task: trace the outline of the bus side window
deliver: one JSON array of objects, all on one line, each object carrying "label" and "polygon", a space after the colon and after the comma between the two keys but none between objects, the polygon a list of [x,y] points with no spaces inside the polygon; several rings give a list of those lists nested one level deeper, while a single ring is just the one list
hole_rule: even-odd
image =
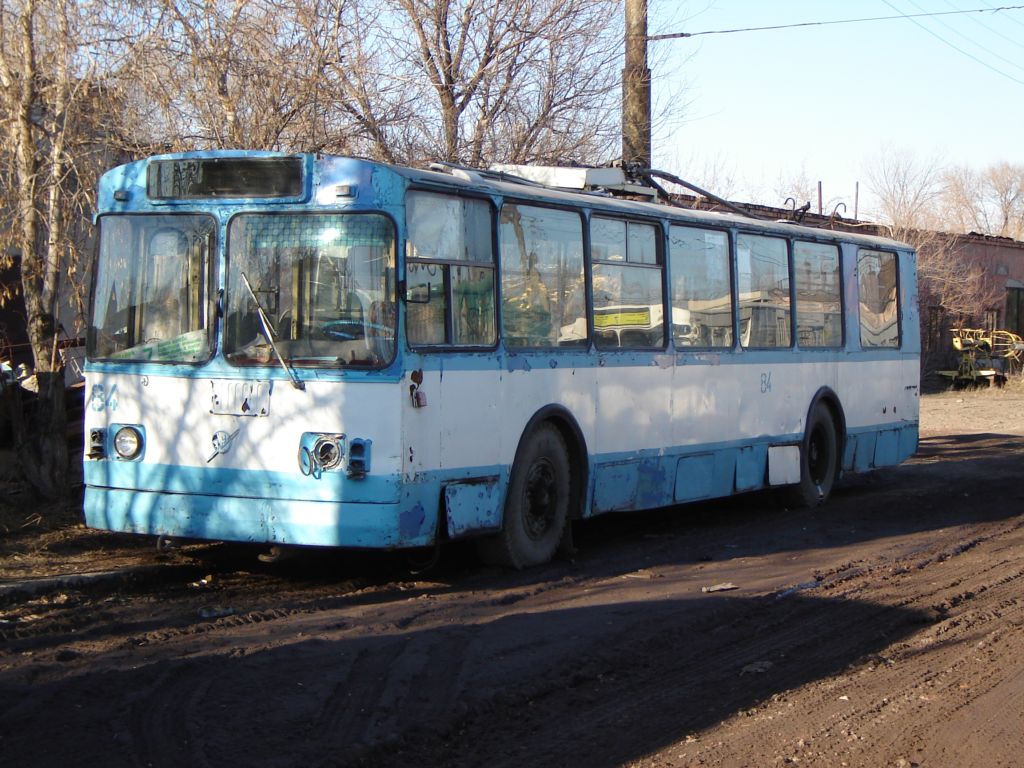
[{"label": "bus side window", "polygon": [[586,345],[586,308],[583,257],[582,218],[574,212],[508,203],[501,209],[500,242],[502,273],[502,301],[503,335],[509,347],[543,347]]},{"label": "bus side window", "polygon": [[882,251],[861,250],[858,255],[857,267],[859,296],[860,342],[862,347],[898,348],[900,344],[899,301],[896,254]]},{"label": "bus side window", "polygon": [[411,346],[491,346],[496,340],[494,289],[494,263],[491,208],[487,201],[429,192],[412,191],[407,195],[406,332]]},{"label": "bus side window", "polygon": [[626,221],[594,216],[591,220],[592,287],[595,339],[597,348],[662,348],[665,342],[662,290],[662,264],[659,229],[653,224]]},{"label": "bus side window", "polygon": [[836,245],[801,241],[795,241],[794,246],[794,265],[796,296],[798,344],[804,348],[842,347],[842,312],[839,249]]},{"label": "bus side window", "polygon": [[739,292],[739,308],[742,333],[741,342],[744,347],[761,348],[789,347],[791,343],[789,264],[787,241],[781,238],[744,234],[739,234],[737,241],[737,264]]},{"label": "bus side window", "polygon": [[670,252],[672,272],[671,323],[673,341],[677,347],[716,347],[731,348],[733,344],[733,304],[731,287],[728,237],[726,232],[673,225],[670,229]]}]

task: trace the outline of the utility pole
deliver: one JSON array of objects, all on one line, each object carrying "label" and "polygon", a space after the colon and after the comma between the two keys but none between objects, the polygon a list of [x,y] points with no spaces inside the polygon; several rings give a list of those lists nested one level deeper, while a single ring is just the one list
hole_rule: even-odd
[{"label": "utility pole", "polygon": [[625,7],[626,16],[625,31],[625,67],[623,71],[622,126],[622,159],[624,163],[636,163],[648,169],[652,161],[651,138],[651,73],[647,63],[647,0],[626,0]]}]

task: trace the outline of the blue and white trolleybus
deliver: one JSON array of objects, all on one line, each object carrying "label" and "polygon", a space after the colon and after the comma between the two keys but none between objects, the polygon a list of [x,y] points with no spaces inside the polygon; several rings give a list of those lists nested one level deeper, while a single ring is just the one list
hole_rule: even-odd
[{"label": "blue and white trolleybus", "polygon": [[614,194],[626,182],[615,169],[480,171],[449,167],[420,170],[340,157],[233,151],[156,155],[106,172],[99,186],[98,247],[89,306],[84,516],[91,527],[173,537],[362,548],[403,548],[474,536],[487,560],[522,568],[552,558],[569,521],[613,511],[640,510],[783,485],[800,504],[823,503],[840,474],[899,463],[915,451],[918,434],[919,340],[914,251],[887,239],[673,207]]}]

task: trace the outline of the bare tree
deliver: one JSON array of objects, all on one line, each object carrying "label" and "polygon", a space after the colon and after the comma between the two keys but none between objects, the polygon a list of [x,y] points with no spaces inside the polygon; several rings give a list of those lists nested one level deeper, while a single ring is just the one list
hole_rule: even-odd
[{"label": "bare tree", "polygon": [[[295,24],[295,9],[302,4],[272,0],[163,0],[157,29],[138,45],[131,60],[115,75],[137,92],[128,105],[135,115],[138,127],[135,144],[140,148],[178,150],[218,147],[280,149],[290,145],[290,132],[300,120],[307,134],[317,127],[308,117],[311,106],[316,103],[325,65],[322,48],[307,43],[308,30]],[[314,146],[318,139],[316,134],[307,137]]]},{"label": "bare tree", "polygon": [[622,25],[620,0],[158,0],[153,3],[126,3],[115,0],[0,0],[0,164],[3,259],[20,258],[21,282],[41,394],[43,426],[27,431],[40,441],[22,453],[34,483],[46,495],[60,494],[66,469],[57,310],[62,279],[84,287],[80,259],[98,171],[130,157],[156,151],[222,147],[338,152],[412,164],[438,158],[476,166],[493,162],[597,164],[618,157]]},{"label": "bare tree", "polygon": [[919,228],[939,229],[938,205],[942,192],[943,166],[938,158],[920,158],[910,151],[888,148],[879,154],[876,161],[867,170],[868,183],[876,199],[876,204],[873,215],[879,220],[901,229]]},{"label": "bare tree", "polygon": [[[926,326],[934,326],[924,340],[924,365],[929,368],[938,363],[949,353],[948,338],[943,338],[945,329],[980,324],[983,312],[1001,302],[1001,290],[984,267],[963,253],[962,224],[973,216],[968,190],[974,189],[973,176],[962,169],[955,171],[945,169],[935,160],[920,161],[908,152],[882,154],[879,163],[868,172],[872,190],[880,202],[878,218],[888,225],[893,238],[912,244],[917,251],[919,305]],[[951,211],[959,211],[962,217],[958,222],[951,218]]]},{"label": "bare tree", "polygon": [[91,198],[107,127],[100,108],[107,102],[96,74],[96,62],[121,34],[114,31],[123,19],[121,12],[97,2],[86,7],[71,0],[0,0],[0,96],[5,124],[0,139],[0,153],[8,162],[1,202],[3,259],[20,263],[20,289],[26,309],[28,335],[33,353],[39,398],[30,423],[15,422],[21,465],[32,486],[46,498],[58,498],[66,491],[67,455],[63,365],[58,349],[60,299],[79,274]]},{"label": "bare tree", "polygon": [[172,149],[226,147],[324,151],[365,155],[393,162],[417,163],[434,158],[473,165],[495,162],[598,162],[613,158],[617,147],[621,24],[617,0],[163,0],[160,33],[149,37],[124,75],[147,96],[131,104],[152,128],[139,143]]},{"label": "bare tree", "polygon": [[494,161],[519,163],[594,162],[616,156],[619,131],[619,71],[621,67],[621,25],[619,4],[605,0],[508,0],[498,3],[487,0],[385,0],[378,13],[393,20],[390,31],[392,71],[385,76],[406,83],[415,98],[412,155],[407,162],[433,158],[473,165]]},{"label": "bare tree", "polygon": [[1024,165],[1001,162],[979,171],[963,166],[949,169],[943,176],[944,188],[941,198],[941,215],[952,231],[977,233],[1020,239],[1024,238]]}]

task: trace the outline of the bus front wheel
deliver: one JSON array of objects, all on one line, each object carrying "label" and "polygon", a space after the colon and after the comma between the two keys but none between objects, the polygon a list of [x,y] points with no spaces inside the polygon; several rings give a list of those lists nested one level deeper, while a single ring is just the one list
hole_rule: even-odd
[{"label": "bus front wheel", "polygon": [[556,427],[544,423],[529,434],[517,453],[513,466],[506,499],[502,532],[479,541],[479,552],[484,562],[519,569],[548,562],[552,559],[561,541],[568,514],[570,489],[570,466],[565,442]]},{"label": "bus front wheel", "polygon": [[831,411],[824,403],[818,403],[811,413],[801,451],[801,478],[799,483],[791,487],[789,500],[792,506],[803,507],[815,507],[825,503],[830,494],[838,472],[839,465],[837,431]]}]

